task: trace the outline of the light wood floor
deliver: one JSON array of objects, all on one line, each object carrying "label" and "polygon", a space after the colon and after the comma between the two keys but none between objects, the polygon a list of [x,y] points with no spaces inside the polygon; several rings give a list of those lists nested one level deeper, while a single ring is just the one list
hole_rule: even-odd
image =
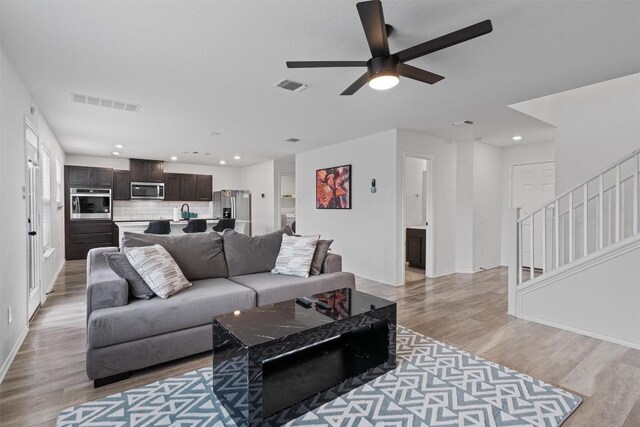
[{"label": "light wood floor", "polygon": [[[506,269],[498,268],[475,274],[456,274],[436,279],[420,279],[396,288],[358,279],[358,289],[398,302],[399,324],[581,395],[584,399],[582,406],[567,421],[566,426],[640,426],[640,351],[506,316]],[[210,355],[202,355],[137,372],[127,380],[98,389],[93,388],[84,371],[85,331],[85,264],[81,260],[67,263],[55,286],[55,291],[37,314],[26,339],[1,386],[0,395],[0,426],[53,426],[59,410],[67,407],[209,365]]]}]

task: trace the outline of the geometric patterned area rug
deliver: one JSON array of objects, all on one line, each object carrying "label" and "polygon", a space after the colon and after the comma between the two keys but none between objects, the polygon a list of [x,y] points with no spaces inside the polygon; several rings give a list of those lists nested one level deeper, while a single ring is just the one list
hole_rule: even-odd
[{"label": "geometric patterned area rug", "polygon": [[[355,426],[422,426],[560,426],[581,403],[581,398],[576,395],[405,328],[398,326],[397,343],[398,364],[397,368],[290,422],[287,426]],[[205,368],[185,374],[62,410],[57,421],[57,427],[94,426],[230,426],[235,425],[211,391],[212,368]]]}]

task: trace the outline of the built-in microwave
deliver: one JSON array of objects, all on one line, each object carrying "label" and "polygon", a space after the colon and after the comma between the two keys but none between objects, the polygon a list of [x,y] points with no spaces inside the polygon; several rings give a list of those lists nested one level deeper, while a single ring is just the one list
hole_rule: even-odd
[{"label": "built-in microwave", "polygon": [[111,216],[112,198],[111,189],[101,188],[70,188],[70,220],[110,220]]},{"label": "built-in microwave", "polygon": [[149,199],[164,200],[164,183],[154,183],[132,182],[131,185],[131,199]]}]

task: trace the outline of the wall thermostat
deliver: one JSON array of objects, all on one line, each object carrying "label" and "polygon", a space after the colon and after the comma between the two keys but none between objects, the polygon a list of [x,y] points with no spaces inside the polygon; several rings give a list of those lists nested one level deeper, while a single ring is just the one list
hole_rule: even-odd
[{"label": "wall thermostat", "polygon": [[373,179],[371,181],[371,193],[376,193],[377,189],[376,188],[376,181],[377,180]]}]

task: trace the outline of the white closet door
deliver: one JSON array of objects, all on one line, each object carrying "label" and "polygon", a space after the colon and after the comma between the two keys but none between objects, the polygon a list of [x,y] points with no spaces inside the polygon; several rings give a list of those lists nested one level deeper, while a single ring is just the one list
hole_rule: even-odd
[{"label": "white closet door", "polygon": [[[514,165],[512,169],[512,187],[511,207],[521,207],[521,215],[525,216],[546,202],[554,198],[555,194],[555,162]],[[536,215],[534,219],[536,225],[534,229],[534,268],[542,268],[542,240],[541,215]],[[522,228],[523,252],[523,267],[529,267],[531,256],[530,248],[532,223],[530,219],[525,221]],[[547,242],[551,241],[547,237]],[[549,223],[546,228],[549,229]]]}]

